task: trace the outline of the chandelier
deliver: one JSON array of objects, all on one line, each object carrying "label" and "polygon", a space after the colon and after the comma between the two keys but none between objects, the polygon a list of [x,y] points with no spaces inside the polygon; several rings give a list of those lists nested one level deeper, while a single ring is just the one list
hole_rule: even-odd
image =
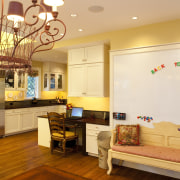
[{"label": "chandelier", "polygon": [[2,1],[1,5],[0,28],[0,70],[6,70],[17,71],[15,70],[29,71],[32,66],[32,55],[37,52],[51,50],[54,46],[54,42],[61,40],[65,36],[66,32],[66,27],[63,21],[57,18],[58,16],[57,6],[60,6],[64,4],[64,0],[41,0],[40,4],[36,0],[32,0],[32,4],[23,12],[23,4],[18,1],[10,1],[8,9],[7,15],[4,15],[5,8],[4,0],[0,0]]}]

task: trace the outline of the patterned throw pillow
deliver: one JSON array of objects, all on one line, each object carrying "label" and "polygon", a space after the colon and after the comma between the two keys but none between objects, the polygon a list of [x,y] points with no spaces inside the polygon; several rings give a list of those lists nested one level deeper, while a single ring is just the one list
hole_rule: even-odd
[{"label": "patterned throw pillow", "polygon": [[138,145],[140,144],[139,139],[139,124],[135,125],[116,125],[117,142],[117,145]]}]

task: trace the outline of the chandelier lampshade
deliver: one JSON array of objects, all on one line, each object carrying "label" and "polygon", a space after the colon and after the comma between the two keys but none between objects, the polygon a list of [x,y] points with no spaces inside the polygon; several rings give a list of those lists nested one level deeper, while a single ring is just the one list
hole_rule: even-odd
[{"label": "chandelier lampshade", "polygon": [[14,1],[11,1],[9,4],[8,14],[7,18],[10,20],[15,21],[24,21],[23,5],[22,3]]},{"label": "chandelier lampshade", "polygon": [[39,14],[39,18],[43,20],[45,20],[46,19],[46,15],[47,15],[47,21],[54,19],[53,18],[52,11],[52,7],[50,6],[46,6],[48,5],[44,4],[43,0],[41,0],[41,3],[40,4],[44,6],[46,10],[46,12],[43,11],[43,8],[40,7]]},{"label": "chandelier lampshade", "polygon": [[44,0],[44,3],[49,6],[60,6],[64,5],[64,0]]},{"label": "chandelier lampshade", "polygon": [[[38,4],[36,0],[32,0],[32,4],[23,12],[23,4],[19,2],[14,1],[10,1],[8,11],[6,16],[4,9],[4,0],[1,0],[1,4],[0,9],[1,7],[0,22],[0,70],[8,70],[17,71],[15,70],[30,71],[32,64],[32,58],[33,54],[42,51],[46,51],[52,49],[54,46],[55,42],[61,40],[65,36],[66,32],[66,27],[63,21],[58,18],[58,11],[53,14],[52,7],[46,6],[42,3]],[[42,20],[38,17],[40,13],[44,14]],[[49,15],[52,12],[53,16],[49,19]]]}]

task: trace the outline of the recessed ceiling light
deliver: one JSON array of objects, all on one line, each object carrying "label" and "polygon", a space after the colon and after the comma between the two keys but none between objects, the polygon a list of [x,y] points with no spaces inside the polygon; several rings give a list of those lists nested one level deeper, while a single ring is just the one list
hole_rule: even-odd
[{"label": "recessed ceiling light", "polygon": [[78,29],[79,32],[82,32],[84,30],[82,29]]},{"label": "recessed ceiling light", "polygon": [[73,13],[75,14],[71,14],[71,17],[77,17],[77,14]]},{"label": "recessed ceiling light", "polygon": [[131,18],[134,20],[137,20],[139,18],[135,16]]},{"label": "recessed ceiling light", "polygon": [[96,13],[102,12],[104,9],[104,7],[100,6],[99,6],[93,5],[95,6],[91,6],[87,9],[91,12]]}]

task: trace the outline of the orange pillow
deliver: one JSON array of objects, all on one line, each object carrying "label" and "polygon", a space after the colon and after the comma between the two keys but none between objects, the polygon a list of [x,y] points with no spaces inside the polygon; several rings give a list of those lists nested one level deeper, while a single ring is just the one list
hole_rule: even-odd
[{"label": "orange pillow", "polygon": [[140,144],[139,137],[139,124],[135,125],[116,125],[116,130],[117,140],[117,144],[120,145],[138,145]]}]

